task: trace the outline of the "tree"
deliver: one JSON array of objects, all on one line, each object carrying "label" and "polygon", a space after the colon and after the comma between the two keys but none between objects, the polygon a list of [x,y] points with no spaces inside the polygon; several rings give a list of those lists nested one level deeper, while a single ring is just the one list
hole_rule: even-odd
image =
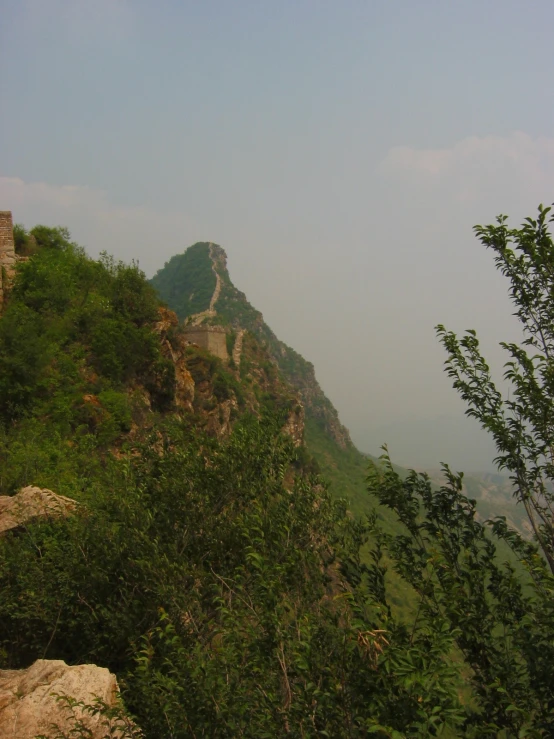
[{"label": "tree", "polygon": [[495,385],[488,365],[482,355],[475,330],[467,331],[461,339],[441,325],[437,326],[437,332],[448,355],[446,366],[454,387],[468,405],[466,413],[479,421],[482,427],[492,434],[498,451],[495,461],[500,468],[509,471],[517,500],[524,506],[537,541],[554,574],[554,244],[547,225],[554,220],[550,207],[539,205],[537,219],[526,218],[520,229],[510,229],[507,224],[507,217],[501,214],[493,225],[473,227],[481,243],[495,252],[495,265],[510,280],[509,295],[516,308],[515,314],[522,324],[524,337],[522,344],[500,342],[511,358],[506,362],[504,377],[511,385],[509,396],[505,398]]},{"label": "tree", "polygon": [[[370,464],[368,488],[381,504],[394,512],[403,528],[402,533],[386,534],[374,518],[373,563],[368,572],[370,583],[381,583],[382,603],[388,608],[385,572],[391,568],[414,588],[416,604],[411,624],[406,625],[408,635],[403,662],[413,663],[409,645],[427,640],[429,653],[435,653],[448,635],[453,644],[445,663],[463,663],[462,674],[471,698],[465,701],[465,714],[449,713],[444,703],[437,713],[451,722],[459,721],[456,735],[468,739],[526,737],[530,739],[554,736],[554,687],[551,675],[554,656],[554,578],[536,546],[508,528],[504,520],[482,524],[477,520],[475,502],[462,495],[463,476],[454,474],[445,466],[445,483],[437,490],[427,475],[411,471],[403,480],[393,466],[386,450],[379,465]],[[419,680],[423,695],[429,696],[431,682]],[[504,560],[507,544],[517,565]],[[396,665],[396,675],[402,676],[401,666]],[[411,673],[408,678],[411,685],[417,682]]]}]

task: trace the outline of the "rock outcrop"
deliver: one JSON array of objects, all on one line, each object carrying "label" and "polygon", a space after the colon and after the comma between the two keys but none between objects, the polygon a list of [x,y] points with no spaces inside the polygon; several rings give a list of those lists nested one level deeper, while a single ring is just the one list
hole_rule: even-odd
[{"label": "rock outcrop", "polygon": [[0,535],[8,531],[19,527],[38,517],[55,517],[66,516],[75,510],[77,503],[73,500],[64,496],[58,495],[50,490],[31,486],[24,487],[14,496],[0,496]]},{"label": "rock outcrop", "polygon": [[111,708],[116,704],[118,692],[116,677],[106,669],[89,664],[69,666],[62,660],[38,660],[26,670],[0,670],[0,738],[5,739],[33,739],[40,735],[53,738],[65,731],[67,736],[77,721],[81,721],[92,739],[102,739],[106,736],[124,736],[126,732],[112,728],[111,734],[109,722],[103,715],[95,715],[76,706],[70,711],[66,701],[55,696],[65,696],[89,706],[94,704],[98,699]]},{"label": "rock outcrop", "polygon": [[[176,314],[172,311],[165,308],[158,308],[159,319],[155,326],[155,330],[160,336],[162,343],[162,354],[173,362],[175,371],[175,405],[177,409],[192,412],[195,393],[195,383],[186,365],[186,340],[177,330],[179,322]],[[173,344],[170,338],[173,332]]]},{"label": "rock outcrop", "polygon": [[305,413],[303,405],[298,402],[288,415],[286,422],[283,428],[283,432],[289,436],[293,441],[295,447],[300,447],[302,444],[304,439]]}]

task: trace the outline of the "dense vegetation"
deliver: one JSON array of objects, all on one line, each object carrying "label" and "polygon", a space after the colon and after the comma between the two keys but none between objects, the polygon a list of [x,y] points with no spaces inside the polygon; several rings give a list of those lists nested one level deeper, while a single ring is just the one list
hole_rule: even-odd
[{"label": "dense vegetation", "polygon": [[[554,693],[550,675],[554,652],[554,580],[535,546],[508,529],[503,521],[485,526],[477,522],[473,503],[461,495],[461,479],[446,470],[446,483],[437,489],[425,475],[400,475],[386,457],[366,475],[366,462],[354,449],[341,450],[319,422],[308,418],[307,438],[337,490],[332,495],[305,446],[297,448],[281,431],[293,396],[264,346],[248,335],[239,372],[193,347],[185,358],[202,391],[194,402],[214,404],[237,400],[232,433],[220,437],[195,420],[198,409],[175,414],[175,366],[164,352],[158,330],[158,298],[139,270],[104,258],[91,261],[62,229],[43,229],[17,235],[30,259],[21,264],[0,323],[0,494],[13,494],[24,484],[47,486],[78,501],[77,513],[64,519],[36,520],[0,538],[0,667],[20,668],[39,658],[61,658],[70,663],[95,662],[117,673],[126,707],[148,739],[192,737],[455,737],[550,737],[554,731]],[[499,555],[499,543],[511,547],[517,570]],[[348,511],[341,495],[353,499],[356,516]],[[382,504],[381,512],[369,513],[372,499]]]},{"label": "dense vegetation", "polygon": [[[29,483],[47,486],[80,502],[78,513],[65,520],[35,521],[0,541],[0,658],[4,667],[23,667],[40,657],[101,664],[117,672],[127,706],[148,736],[262,736],[272,734],[364,735],[370,726],[426,725],[436,703],[449,708],[458,702],[453,681],[432,688],[421,702],[391,673],[374,669],[382,640],[370,590],[359,579],[359,548],[366,535],[309,471],[302,453],[280,434],[279,403],[265,404],[273,413],[256,419],[245,415],[224,443],[171,413],[151,414],[143,434],[127,434],[133,422],[142,422],[140,405],[146,386],[155,399],[160,385],[152,380],[163,360],[156,331],[157,298],[138,270],[109,260],[92,261],[60,231],[52,230],[51,239],[22,264],[0,324],[2,450],[2,494]],[[391,665],[404,654],[402,632],[397,645],[386,652]],[[443,671],[438,655],[425,670],[432,682]],[[198,365],[196,370],[217,377],[221,370]],[[412,650],[420,655],[425,646],[416,641]],[[348,562],[349,575],[339,563]]]},{"label": "dense vegetation", "polygon": [[161,297],[177,314],[182,319],[208,309],[216,284],[216,279],[209,254],[209,244],[200,242],[190,247],[183,253],[173,256],[157,274],[152,278],[151,283]]},{"label": "dense vegetation", "polygon": [[[72,449],[105,449],[127,430],[143,404],[141,390],[147,389],[154,408],[162,410],[172,396],[174,379],[173,366],[162,355],[153,324],[157,316],[158,298],[135,265],[126,266],[106,256],[97,261],[90,260],[80,248],[70,242],[62,229],[33,229],[37,253],[18,267],[18,275],[0,322],[0,418],[2,422],[0,442],[1,473],[0,480],[2,491],[10,493],[23,484],[49,480],[57,487],[62,469],[71,464]],[[52,461],[44,467],[40,459]]]}]

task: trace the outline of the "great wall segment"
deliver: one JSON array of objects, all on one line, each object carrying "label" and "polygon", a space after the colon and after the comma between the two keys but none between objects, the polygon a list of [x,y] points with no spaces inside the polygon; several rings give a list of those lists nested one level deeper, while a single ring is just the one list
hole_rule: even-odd
[{"label": "great wall segment", "polygon": [[[229,355],[227,347],[227,333],[223,327],[216,325],[204,324],[205,318],[214,318],[217,314],[215,306],[219,298],[222,286],[222,281],[216,266],[216,245],[209,242],[209,254],[212,264],[212,270],[216,279],[216,285],[207,309],[188,318],[184,329],[186,339],[189,343],[197,345],[225,361],[229,361]],[[239,350],[237,366],[240,362],[240,348]],[[242,348],[242,334],[239,341]]]},{"label": "great wall segment", "polygon": [[9,280],[13,277],[15,265],[17,260],[15,249],[13,230],[13,223],[11,211],[0,211],[0,310],[4,301],[5,293]]},{"label": "great wall segment", "polygon": [[224,328],[220,326],[206,326],[190,324],[184,328],[185,339],[188,343],[195,344],[225,361],[229,359],[227,348],[227,334]]}]

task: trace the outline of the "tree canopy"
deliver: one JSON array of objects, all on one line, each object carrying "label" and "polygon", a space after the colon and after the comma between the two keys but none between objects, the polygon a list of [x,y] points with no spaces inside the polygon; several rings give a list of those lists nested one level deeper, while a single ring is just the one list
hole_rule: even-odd
[{"label": "tree canopy", "polygon": [[483,244],[494,251],[496,266],[509,281],[509,293],[524,334],[523,345],[501,342],[509,357],[503,375],[510,385],[510,392],[504,397],[495,384],[488,365],[481,353],[476,331],[469,331],[460,339],[441,325],[436,328],[448,355],[447,372],[454,381],[454,386],[468,405],[467,414],[475,418],[493,436],[498,452],[497,462],[500,468],[509,470],[518,501],[525,507],[535,537],[554,574],[554,254],[554,245],[548,226],[554,219],[549,208],[540,205],[536,219],[527,218],[519,229],[508,228],[506,216],[499,216],[495,225],[475,226],[475,232]]}]

